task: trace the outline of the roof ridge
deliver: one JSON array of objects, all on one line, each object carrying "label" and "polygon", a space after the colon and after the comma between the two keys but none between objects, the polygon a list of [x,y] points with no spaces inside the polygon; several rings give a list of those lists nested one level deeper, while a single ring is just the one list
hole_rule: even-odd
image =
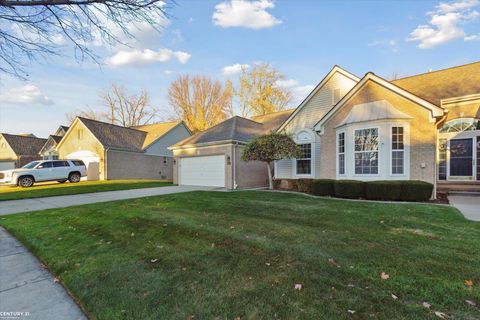
[{"label": "roof ridge", "polygon": [[476,61],[476,62],[465,63],[465,64],[449,67],[442,69],[432,71],[424,72],[408,76],[393,80],[388,81],[390,82],[393,82],[410,78],[424,75],[436,73],[448,70],[453,69],[459,68],[475,64],[479,64],[480,62],[480,61]]},{"label": "roof ridge", "polygon": [[43,138],[35,136],[24,135],[20,134],[14,134],[4,133],[0,133],[0,134],[10,136],[14,136],[23,138],[27,138],[40,139],[46,140],[48,138]]},{"label": "roof ridge", "polygon": [[[149,126],[157,125],[162,124],[180,123],[183,121],[181,120],[178,120],[174,121],[159,122],[147,124],[132,126],[127,128],[133,128]],[[136,128],[135,130],[137,130]]]},{"label": "roof ridge", "polygon": [[104,125],[112,126],[125,129],[133,130],[139,132],[146,133],[146,132],[141,130],[135,129],[132,127],[127,127],[119,125],[113,124],[107,122],[91,119],[77,116],[77,118],[81,119],[82,120],[92,121],[95,122],[100,123]]}]

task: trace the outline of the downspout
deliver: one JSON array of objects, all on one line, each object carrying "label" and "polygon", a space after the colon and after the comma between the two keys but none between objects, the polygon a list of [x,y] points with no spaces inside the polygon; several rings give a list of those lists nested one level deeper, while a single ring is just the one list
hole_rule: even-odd
[{"label": "downspout", "polygon": [[108,148],[104,149],[104,180],[108,180],[107,167],[108,167],[107,163],[108,165],[108,152],[110,148],[111,147],[106,147]]},{"label": "downspout", "polygon": [[233,189],[235,190],[237,189],[236,178],[236,146],[238,146],[238,142],[235,142],[234,146],[233,144],[233,157],[232,161],[233,171]]}]

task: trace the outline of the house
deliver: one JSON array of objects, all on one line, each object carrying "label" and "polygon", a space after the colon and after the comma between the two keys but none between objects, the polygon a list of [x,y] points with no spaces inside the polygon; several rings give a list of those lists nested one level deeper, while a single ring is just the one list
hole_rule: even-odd
[{"label": "house", "polygon": [[77,117],[56,147],[59,158],[72,159],[82,159],[87,166],[88,180],[139,179],[164,179],[171,180],[173,175],[173,165],[172,154],[168,147],[173,144],[190,136],[190,132],[184,123],[180,121],[147,125],[135,127],[125,127],[89,119]]},{"label": "house", "polygon": [[32,135],[16,135],[1,133],[0,136],[0,170],[6,170],[20,167],[32,161],[40,159],[39,151],[45,143],[46,139],[36,137]]},{"label": "house", "polygon": [[276,161],[274,166],[276,179],[321,178],[368,180],[423,180],[439,186],[451,184],[480,184],[480,62],[469,64],[388,81],[370,72],[360,78],[337,66],[332,69],[281,126],[278,130],[291,134],[302,150],[302,158]]},{"label": "house", "polygon": [[171,147],[174,157],[174,183],[182,185],[196,185],[222,187],[229,189],[256,187],[267,185],[268,179],[266,167],[263,162],[246,162],[241,160],[242,147],[255,136],[260,135],[277,130],[293,111],[288,110],[248,119],[237,116],[233,117],[206,130],[179,142]]},{"label": "house", "polygon": [[68,131],[69,127],[61,125],[54,134],[48,137],[46,142],[42,148],[39,153],[43,160],[54,160],[59,158],[58,156],[58,152],[56,151],[56,147],[61,140],[64,135]]}]

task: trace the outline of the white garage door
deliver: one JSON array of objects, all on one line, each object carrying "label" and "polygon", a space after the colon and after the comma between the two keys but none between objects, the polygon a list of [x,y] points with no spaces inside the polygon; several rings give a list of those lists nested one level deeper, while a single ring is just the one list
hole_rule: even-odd
[{"label": "white garage door", "polygon": [[179,184],[182,185],[208,186],[225,187],[225,155],[218,155],[216,156],[202,156],[196,157],[180,158],[179,165]]},{"label": "white garage door", "polygon": [[70,154],[65,157],[68,159],[76,159],[81,160],[85,163],[87,170],[87,177],[82,178],[82,180],[99,180],[99,165],[100,159],[97,154],[86,150],[82,150]]},{"label": "white garage door", "polygon": [[5,170],[14,169],[15,167],[15,162],[13,161],[0,161],[0,171]]}]

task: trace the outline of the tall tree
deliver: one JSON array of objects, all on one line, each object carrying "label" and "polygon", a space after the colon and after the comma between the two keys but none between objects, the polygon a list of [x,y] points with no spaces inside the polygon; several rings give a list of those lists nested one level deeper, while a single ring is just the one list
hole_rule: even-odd
[{"label": "tall tree", "polygon": [[169,0],[10,0],[0,0],[0,72],[9,74],[25,79],[28,75],[24,68],[25,60],[37,60],[38,58],[61,53],[60,44],[64,42],[73,44],[75,51],[75,57],[80,60],[89,57],[96,61],[98,57],[91,49],[91,43],[101,41],[110,45],[121,43],[122,36],[132,37],[130,25],[146,23],[157,29],[161,28],[167,16],[166,11],[173,1]]},{"label": "tall tree", "polygon": [[266,163],[269,181],[269,188],[273,190],[272,169],[271,165],[273,161],[297,157],[300,155],[300,149],[293,139],[289,135],[282,133],[277,133],[273,132],[271,133],[256,137],[249,142],[243,149],[241,158],[245,161],[261,161]]},{"label": "tall tree", "polygon": [[280,80],[284,80],[284,76],[277,70],[273,68],[267,63],[255,65],[252,69],[242,68],[242,72],[239,79],[239,87],[236,93],[239,100],[240,113],[244,117],[267,114],[273,112],[280,111],[286,108],[291,100],[291,92],[286,88],[279,85]]},{"label": "tall tree", "polygon": [[150,105],[150,100],[148,92],[146,90],[142,90],[139,94],[129,94],[123,86],[112,84],[110,90],[100,96],[107,109],[105,116],[110,123],[127,127],[147,124],[156,116],[158,111]]},{"label": "tall tree", "polygon": [[66,116],[67,120],[71,123],[77,117],[81,117],[90,119],[95,120],[101,120],[99,121],[105,120],[105,113],[98,112],[92,109],[85,109],[83,110],[75,110],[77,111],[67,113]]},{"label": "tall tree", "polygon": [[193,132],[197,132],[202,131],[226,119],[232,115],[232,85],[229,81],[223,86],[219,81],[213,80],[205,76],[197,76],[191,77],[188,75],[182,75],[172,82],[168,92],[169,101],[179,119],[183,120]]}]

